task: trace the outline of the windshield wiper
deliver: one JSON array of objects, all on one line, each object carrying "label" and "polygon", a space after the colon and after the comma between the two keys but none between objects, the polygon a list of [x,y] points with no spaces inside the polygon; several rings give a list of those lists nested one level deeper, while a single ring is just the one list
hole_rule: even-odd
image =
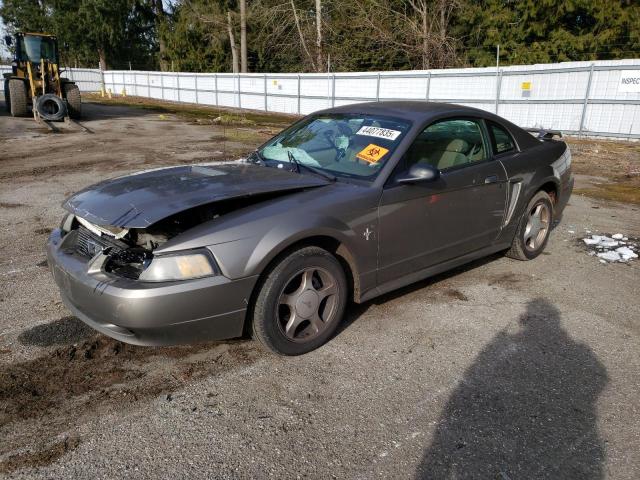
[{"label": "windshield wiper", "polygon": [[303,163],[296,159],[292,152],[289,150],[287,150],[288,157],[291,163],[295,163],[297,172],[300,173],[300,168],[303,167],[315,174],[321,176],[326,179],[330,181],[335,182],[337,178],[335,176],[314,167]]},{"label": "windshield wiper", "polygon": [[260,153],[258,149],[255,149],[250,155],[250,157],[254,157],[258,161],[253,161],[253,163],[257,163],[261,165],[262,166],[267,166],[267,164],[264,158]]}]

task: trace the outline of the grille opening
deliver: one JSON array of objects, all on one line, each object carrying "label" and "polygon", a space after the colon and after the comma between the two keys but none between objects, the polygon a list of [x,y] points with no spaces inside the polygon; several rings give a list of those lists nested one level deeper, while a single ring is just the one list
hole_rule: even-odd
[{"label": "grille opening", "polygon": [[82,226],[77,227],[76,246],[76,251],[83,256],[87,258],[92,258],[105,249],[109,248],[111,252],[116,252],[127,248],[127,245],[121,242],[97,235]]},{"label": "grille opening", "polygon": [[76,241],[75,248],[76,252],[89,260],[104,250],[108,257],[104,265],[104,271],[126,278],[133,279],[138,279],[143,270],[144,270],[151,260],[152,256],[151,252],[141,247],[131,247],[124,242],[95,234],[86,228],[80,225],[76,231]]}]

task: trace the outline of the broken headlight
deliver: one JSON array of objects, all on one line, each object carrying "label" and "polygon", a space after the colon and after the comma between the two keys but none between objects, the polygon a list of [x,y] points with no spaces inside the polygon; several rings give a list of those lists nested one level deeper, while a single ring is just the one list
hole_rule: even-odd
[{"label": "broken headlight", "polygon": [[63,218],[60,225],[60,230],[61,230],[63,235],[64,235],[72,230],[74,221],[75,219],[75,215],[71,213],[67,213]]},{"label": "broken headlight", "polygon": [[186,253],[176,254],[160,255],[154,256],[149,264],[142,272],[138,278],[142,281],[166,281],[185,280],[205,277],[215,275],[219,273],[216,265],[210,253],[206,250],[199,250]]}]

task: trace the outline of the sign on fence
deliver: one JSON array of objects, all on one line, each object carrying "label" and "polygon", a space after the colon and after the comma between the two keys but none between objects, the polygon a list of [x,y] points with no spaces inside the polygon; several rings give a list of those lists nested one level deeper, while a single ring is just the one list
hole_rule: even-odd
[{"label": "sign on fence", "polygon": [[631,93],[636,93],[640,92],[640,70],[629,70],[621,72],[620,81],[618,88],[619,92]]}]

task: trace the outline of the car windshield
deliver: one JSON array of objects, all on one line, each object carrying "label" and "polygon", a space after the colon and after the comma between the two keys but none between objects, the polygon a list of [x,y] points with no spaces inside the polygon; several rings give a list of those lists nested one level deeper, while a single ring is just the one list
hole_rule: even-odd
[{"label": "car windshield", "polygon": [[56,62],[55,41],[51,38],[30,35],[26,35],[20,39],[20,48],[22,60],[27,60],[33,62],[40,62],[42,58],[46,61]]},{"label": "car windshield", "polygon": [[284,131],[258,150],[259,157],[265,162],[292,163],[297,163],[339,177],[348,177],[369,180],[373,180],[391,156],[410,126],[408,122],[384,117],[361,115],[330,114],[313,117]]}]

